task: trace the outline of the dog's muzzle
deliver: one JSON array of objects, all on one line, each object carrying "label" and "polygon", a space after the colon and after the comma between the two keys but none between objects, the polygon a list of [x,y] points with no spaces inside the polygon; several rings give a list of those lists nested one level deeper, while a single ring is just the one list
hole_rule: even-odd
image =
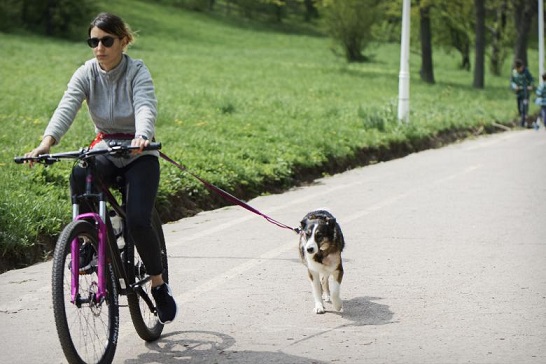
[{"label": "dog's muzzle", "polygon": [[305,246],[305,249],[308,254],[313,254],[317,252],[318,248],[317,243],[313,241],[309,241]]}]

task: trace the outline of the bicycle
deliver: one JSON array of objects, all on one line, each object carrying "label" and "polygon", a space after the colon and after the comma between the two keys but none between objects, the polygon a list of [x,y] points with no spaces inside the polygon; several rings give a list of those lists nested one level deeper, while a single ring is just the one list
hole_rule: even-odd
[{"label": "bicycle", "polygon": [[[57,241],[53,256],[52,277],[52,293],[55,324],[63,352],[70,363],[112,363],[117,346],[120,322],[119,318],[120,296],[125,296],[134,328],[142,339],[149,342],[159,339],[164,327],[159,321],[151,295],[151,281],[124,223],[125,213],[124,209],[125,193],[124,182],[119,180],[110,189],[93,180],[95,157],[104,154],[123,156],[138,148],[121,145],[112,145],[107,149],[93,149],[85,148],[78,151],[41,155],[37,157],[14,157],[16,164],[31,161],[49,166],[59,161],[68,159],[77,160],[87,171],[85,194],[72,197],[73,220],[64,227]],[[163,279],[168,282],[167,252],[161,222],[155,208],[152,214],[152,224],[161,246],[161,255],[164,268]],[[114,213],[121,219],[123,228],[121,234],[116,235],[112,223]],[[80,214],[80,203],[89,203],[93,212]],[[161,143],[151,143],[147,150],[160,150]],[[81,260],[91,256],[91,260],[85,267],[81,267]],[[114,195],[115,188],[121,196],[121,204]],[[118,241],[121,237],[126,243],[118,247]]]}]

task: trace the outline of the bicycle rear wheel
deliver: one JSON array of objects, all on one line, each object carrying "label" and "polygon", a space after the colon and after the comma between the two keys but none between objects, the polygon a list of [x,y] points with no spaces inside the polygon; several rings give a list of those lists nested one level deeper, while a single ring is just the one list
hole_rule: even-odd
[{"label": "bicycle rear wheel", "polygon": [[112,363],[115,354],[119,329],[119,317],[118,296],[111,264],[107,264],[105,271],[107,286],[107,294],[103,302],[96,302],[93,298],[98,288],[97,264],[93,262],[89,263],[89,268],[84,271],[80,270],[78,277],[79,282],[78,299],[76,303],[71,303],[71,281],[72,277],[71,266],[71,244],[74,239],[78,240],[81,248],[82,244],[90,244],[93,253],[97,251],[98,243],[97,232],[91,223],[82,220],[69,223],[63,230],[57,241],[53,259],[52,280],[53,309],[57,331],[64,354],[70,363]]},{"label": "bicycle rear wheel", "polygon": [[[163,330],[164,325],[160,323],[156,314],[152,312],[149,306],[141,296],[136,293],[132,293],[127,296],[128,304],[132,321],[136,331],[142,339],[149,342],[157,340],[160,336]],[[130,284],[144,280],[149,276],[132,240],[127,246],[128,259],[126,260],[127,264],[127,273],[129,278]],[[152,213],[152,225],[157,235],[161,250],[161,257],[164,269],[163,274],[164,281],[168,283],[168,267],[167,254],[164,236],[160,219],[155,208]],[[151,287],[151,280],[140,286],[147,296],[152,300]]]}]

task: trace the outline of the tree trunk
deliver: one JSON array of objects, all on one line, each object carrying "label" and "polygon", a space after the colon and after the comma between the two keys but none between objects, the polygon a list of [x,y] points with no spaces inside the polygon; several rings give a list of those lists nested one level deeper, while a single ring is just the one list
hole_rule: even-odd
[{"label": "tree trunk", "polygon": [[504,49],[503,38],[505,37],[505,33],[507,22],[507,0],[501,2],[500,6],[495,11],[495,22],[493,27],[491,27],[491,47],[490,70],[494,75],[499,76],[502,74],[502,67],[504,63],[506,53]]},{"label": "tree trunk", "polygon": [[470,55],[470,51],[471,45],[469,37],[465,32],[449,24],[447,24],[449,31],[451,41],[451,45],[461,54],[461,68],[469,72],[471,68]]},{"label": "tree trunk", "polygon": [[352,37],[352,38],[346,40],[345,45],[345,50],[346,60],[349,62],[362,62],[366,60],[362,53],[362,48],[359,42],[356,38]]},{"label": "tree trunk", "polygon": [[421,79],[425,82],[432,84],[435,84],[433,67],[432,48],[431,30],[430,13],[430,6],[420,7],[420,33],[421,43],[422,63],[420,73]]},{"label": "tree trunk", "polygon": [[305,10],[306,8],[305,15],[305,21],[308,22],[312,20],[318,18],[318,11],[315,5],[314,0],[304,0]]},{"label": "tree trunk", "polygon": [[538,4],[536,0],[514,0],[514,9],[516,32],[515,55],[515,59],[521,59],[526,67],[528,67],[527,49],[528,47],[528,37],[531,27],[531,23],[534,16],[538,11]]},{"label": "tree trunk", "polygon": [[485,16],[485,0],[474,0],[476,23],[475,32],[476,36],[475,53],[475,62],[473,86],[474,88],[483,89],[484,87],[484,80],[485,52],[486,42],[485,35],[486,37]]},{"label": "tree trunk", "polygon": [[55,9],[58,5],[56,0],[48,0],[47,3],[44,15],[45,27],[45,34],[48,36],[53,36],[54,34],[54,27],[53,14]]},{"label": "tree trunk", "polygon": [[461,69],[465,70],[466,71],[470,71],[471,67],[470,57],[468,54],[464,54],[462,57],[461,64]]}]

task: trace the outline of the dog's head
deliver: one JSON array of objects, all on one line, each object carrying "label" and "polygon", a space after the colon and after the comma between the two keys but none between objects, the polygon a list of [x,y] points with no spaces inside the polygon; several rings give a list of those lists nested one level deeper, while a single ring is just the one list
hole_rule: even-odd
[{"label": "dog's head", "polygon": [[329,249],[336,242],[337,223],[335,217],[326,211],[320,210],[307,214],[301,222],[300,227],[300,252],[302,256],[305,254],[312,256],[320,252],[323,252]]}]

